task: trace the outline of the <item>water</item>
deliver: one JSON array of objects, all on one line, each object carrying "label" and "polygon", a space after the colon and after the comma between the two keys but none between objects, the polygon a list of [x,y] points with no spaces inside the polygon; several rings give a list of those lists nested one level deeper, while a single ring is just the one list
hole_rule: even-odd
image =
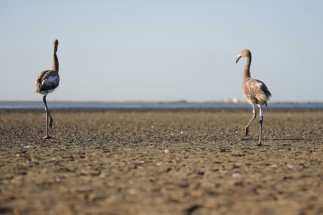
[{"label": "water", "polygon": [[[47,106],[51,109],[60,110],[100,110],[105,109],[109,110],[118,109],[178,109],[240,109],[251,108],[250,104],[244,103],[230,103],[212,102],[204,103],[182,102],[171,102],[141,103],[119,103],[97,102],[55,102],[49,101]],[[44,106],[42,102],[0,102],[0,110],[37,110],[44,109]],[[270,103],[267,108],[272,109],[323,109],[323,103]]]}]

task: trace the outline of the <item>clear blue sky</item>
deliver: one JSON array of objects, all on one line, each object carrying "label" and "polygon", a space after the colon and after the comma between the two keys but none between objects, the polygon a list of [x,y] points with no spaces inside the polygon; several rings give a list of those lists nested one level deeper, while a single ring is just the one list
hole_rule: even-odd
[{"label": "clear blue sky", "polygon": [[41,95],[34,93],[34,82],[40,72],[51,68],[53,47],[52,43],[55,38],[59,39],[58,55],[60,66],[61,85],[49,96],[47,100],[118,101],[141,100],[146,101],[169,100],[210,101],[237,98],[243,100],[241,91],[242,75],[245,59],[236,64],[235,57],[245,47],[253,52],[253,60],[250,75],[266,83],[273,96],[271,101],[323,101],[323,1],[311,0],[297,0],[293,1],[275,0],[268,1],[246,0],[229,1],[203,0],[108,0],[74,1],[58,0],[54,1],[34,0],[1,0],[0,5],[0,75],[0,100],[41,100]]}]

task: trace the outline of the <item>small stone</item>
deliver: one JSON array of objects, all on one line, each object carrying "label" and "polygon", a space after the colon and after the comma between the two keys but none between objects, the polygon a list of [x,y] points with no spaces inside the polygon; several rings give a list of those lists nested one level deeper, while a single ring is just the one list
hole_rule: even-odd
[{"label": "small stone", "polygon": [[293,169],[294,167],[294,165],[289,163],[287,165],[288,170],[289,169]]},{"label": "small stone", "polygon": [[235,178],[241,178],[241,173],[237,172],[236,172],[232,174],[232,177]]},{"label": "small stone", "polygon": [[23,147],[27,149],[32,148],[32,146],[31,145],[27,145],[25,146]]},{"label": "small stone", "polygon": [[278,165],[276,164],[272,164],[271,167],[272,168],[274,169],[278,167]]},{"label": "small stone", "polygon": [[55,178],[55,182],[58,183],[62,182],[61,181],[60,177],[56,176]]}]

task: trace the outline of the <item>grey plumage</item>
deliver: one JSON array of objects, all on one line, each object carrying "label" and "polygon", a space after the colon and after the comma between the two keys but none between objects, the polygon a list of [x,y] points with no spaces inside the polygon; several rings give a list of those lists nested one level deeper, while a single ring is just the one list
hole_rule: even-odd
[{"label": "grey plumage", "polygon": [[259,108],[260,118],[259,125],[260,123],[259,140],[259,145],[261,145],[262,137],[263,114],[262,110],[262,106],[265,105],[267,106],[267,102],[271,96],[271,94],[266,85],[262,81],[255,79],[251,78],[250,71],[250,67],[252,59],[252,57],[251,52],[247,49],[245,49],[241,51],[241,52],[237,57],[236,62],[237,64],[241,57],[246,57],[247,61],[245,65],[243,77],[243,84],[242,86],[243,94],[248,103],[252,104],[253,110],[253,115],[250,121],[246,127],[245,130],[245,136],[248,136],[249,131],[249,127],[252,122],[256,117],[256,111],[255,106],[256,104]]},{"label": "grey plumage", "polygon": [[42,72],[41,72],[36,81],[35,88],[36,86],[36,92],[42,94],[47,94],[53,91],[58,87],[59,83],[59,78],[58,71],[50,70],[46,70]]}]

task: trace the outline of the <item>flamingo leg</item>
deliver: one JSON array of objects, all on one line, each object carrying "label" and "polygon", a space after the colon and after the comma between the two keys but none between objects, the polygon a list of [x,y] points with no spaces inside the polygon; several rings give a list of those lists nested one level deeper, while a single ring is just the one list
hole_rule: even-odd
[{"label": "flamingo leg", "polygon": [[259,107],[260,118],[259,123],[259,140],[258,145],[260,146],[263,144],[261,143],[262,139],[263,125],[263,113],[261,105],[258,105]]},{"label": "flamingo leg", "polygon": [[247,137],[249,133],[249,127],[250,125],[256,117],[256,111],[255,106],[256,105],[252,104],[253,110],[253,115],[251,119],[245,128],[245,136]]},{"label": "flamingo leg", "polygon": [[47,105],[46,98],[47,95],[45,94],[43,97],[43,102],[45,106],[46,116],[46,137],[45,135],[44,139],[50,139],[51,137],[49,135],[48,126],[52,127],[52,124],[53,120],[51,116]]}]

